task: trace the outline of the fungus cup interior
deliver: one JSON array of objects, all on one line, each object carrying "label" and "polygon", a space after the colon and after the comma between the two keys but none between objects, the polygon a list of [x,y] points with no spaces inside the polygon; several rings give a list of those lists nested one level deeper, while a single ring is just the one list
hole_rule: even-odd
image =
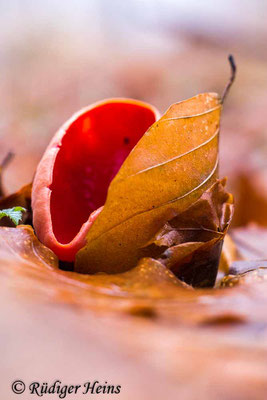
[{"label": "fungus cup interior", "polygon": [[61,146],[56,158],[53,170],[53,178],[51,186],[51,201],[50,206],[53,231],[58,242],[66,244],[72,241],[81,229],[82,224],[86,222],[93,211],[104,205],[109,185],[127,156],[132,149],[147,130],[156,120],[155,112],[148,106],[136,104],[129,102],[111,102],[99,105],[80,115],[68,128],[62,140]]}]

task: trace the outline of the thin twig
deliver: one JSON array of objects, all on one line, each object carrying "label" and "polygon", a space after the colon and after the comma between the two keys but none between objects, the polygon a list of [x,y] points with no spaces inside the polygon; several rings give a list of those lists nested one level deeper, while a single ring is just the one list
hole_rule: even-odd
[{"label": "thin twig", "polygon": [[5,193],[4,192],[2,180],[2,173],[5,168],[6,168],[13,158],[14,157],[14,153],[10,152],[8,152],[0,164],[0,198],[4,196]]},{"label": "thin twig", "polygon": [[14,153],[12,152],[8,152],[2,161],[0,165],[0,169],[2,169],[6,168],[9,163],[10,163],[14,156]]},{"label": "thin twig", "polygon": [[232,55],[229,55],[228,58],[230,65],[231,69],[231,73],[230,78],[223,92],[222,97],[222,103],[224,103],[224,101],[235,79],[236,73],[236,66],[234,58]]}]

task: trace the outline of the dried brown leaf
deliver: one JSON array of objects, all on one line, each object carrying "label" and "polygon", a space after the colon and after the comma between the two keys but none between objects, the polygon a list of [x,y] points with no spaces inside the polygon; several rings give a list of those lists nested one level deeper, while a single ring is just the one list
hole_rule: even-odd
[{"label": "dried brown leaf", "polygon": [[214,285],[217,274],[221,251],[224,237],[230,224],[233,213],[233,200],[231,195],[225,191],[225,186],[226,180],[218,181],[208,190],[192,205],[187,210],[168,221],[163,227],[147,244],[142,250],[145,255],[157,258],[173,272],[180,279],[191,285],[199,287],[212,286]]},{"label": "dried brown leaf", "polygon": [[110,186],[104,208],[93,224],[87,235],[87,245],[77,253],[75,266],[75,270],[84,273],[93,273],[101,271],[112,273],[124,271],[133,267],[137,264],[139,257],[138,252],[171,216],[172,209],[176,214],[183,212],[201,196],[215,181],[217,177],[218,153],[218,138],[221,104],[219,96],[213,93],[205,93],[185,101],[172,105],[159,121],[155,122],[134,148],[125,161]]}]

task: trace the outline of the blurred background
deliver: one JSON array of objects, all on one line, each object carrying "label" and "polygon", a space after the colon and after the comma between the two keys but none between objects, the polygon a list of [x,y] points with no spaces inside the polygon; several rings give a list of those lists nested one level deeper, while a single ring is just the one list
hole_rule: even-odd
[{"label": "blurred background", "polygon": [[[0,162],[10,150],[16,155],[4,173],[4,185],[9,194],[32,180],[36,166],[54,133],[74,112],[91,103],[107,97],[132,97],[150,102],[163,112],[173,103],[206,91],[222,92],[230,73],[227,57],[230,52],[235,56],[238,69],[237,77],[225,104],[221,126],[220,175],[228,175],[229,189],[235,194],[236,208],[234,226],[267,225],[267,0],[4,0],[0,1]],[[72,290],[66,283],[40,275],[18,259],[10,258],[9,263],[1,262],[1,341],[6,344],[0,349],[3,368],[1,375],[3,399],[15,399],[10,390],[11,381],[21,377],[26,383],[35,380],[52,382],[57,378],[68,384],[78,384],[92,378],[123,385],[121,398],[129,400],[167,399],[264,399],[266,392],[266,311],[265,306],[266,286],[243,286],[217,302],[205,294],[198,303],[181,301],[167,308],[167,301],[159,311],[140,317],[127,299],[119,299],[114,314],[108,314],[106,304],[113,303],[109,298],[102,302],[82,293],[82,286]],[[243,241],[249,260],[257,247],[256,258],[266,258],[266,228],[253,233],[248,229],[236,229],[231,232],[243,231],[247,234],[235,233],[235,242],[240,248]],[[83,298],[93,302],[91,309]]]},{"label": "blurred background", "polygon": [[162,113],[172,103],[206,91],[215,91],[221,93],[229,77],[228,53],[234,54],[238,69],[237,79],[227,99],[224,109],[221,132],[221,174],[229,177],[229,188],[235,194],[236,202],[235,225],[245,225],[249,223],[267,224],[267,128],[266,123],[267,101],[267,52],[266,48],[267,30],[267,0],[220,0],[214,1],[202,0],[74,0],[45,0],[0,0],[0,94],[0,160],[11,150],[16,156],[4,174],[4,185],[9,193],[31,181],[37,164],[50,139],[62,123],[80,108],[98,100],[108,97],[133,97],[153,103]]}]

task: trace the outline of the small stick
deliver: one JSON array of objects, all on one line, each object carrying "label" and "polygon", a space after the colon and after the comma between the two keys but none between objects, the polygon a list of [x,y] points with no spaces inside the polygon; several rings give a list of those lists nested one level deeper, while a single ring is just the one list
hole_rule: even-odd
[{"label": "small stick", "polygon": [[228,58],[230,64],[231,72],[230,78],[224,90],[222,95],[222,99],[221,102],[224,103],[224,101],[235,79],[236,73],[236,66],[234,58],[232,55],[229,55]]},{"label": "small stick", "polygon": [[14,156],[14,153],[10,152],[8,152],[2,161],[0,165],[0,169],[2,169],[6,168],[9,163],[10,163]]},{"label": "small stick", "polygon": [[2,181],[2,173],[3,171],[11,161],[13,159],[14,155],[14,153],[10,152],[8,152],[0,164],[0,197],[3,197],[4,195],[4,193]]}]

